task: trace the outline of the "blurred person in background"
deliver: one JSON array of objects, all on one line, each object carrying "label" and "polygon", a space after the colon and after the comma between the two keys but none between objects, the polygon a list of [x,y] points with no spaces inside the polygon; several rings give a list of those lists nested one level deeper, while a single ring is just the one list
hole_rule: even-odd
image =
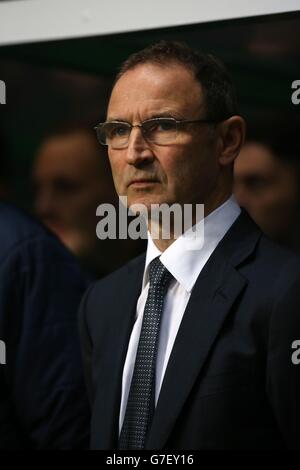
[{"label": "blurred person in background", "polygon": [[[1,356],[0,371],[0,449],[82,449],[88,447],[90,413],[86,395],[80,356],[76,311],[86,286],[86,282],[74,258],[59,241],[59,240],[38,222],[10,204],[0,202],[0,338],[5,357]],[[0,157],[5,152],[4,147],[0,149]]]},{"label": "blurred person in background", "polygon": [[4,134],[0,131],[0,199],[1,201],[9,199],[10,195],[11,195],[10,182],[11,168],[10,157],[8,153],[8,148]]},{"label": "blurred person in background", "polygon": [[286,124],[267,130],[262,129],[250,130],[248,138],[238,157],[235,161],[234,170],[235,183],[234,188],[235,195],[240,205],[245,208],[253,219],[268,236],[294,249],[299,249],[300,209],[300,148],[297,142],[297,131],[295,126]]},{"label": "blurred person in background", "polygon": [[35,210],[37,215],[61,240],[78,258],[85,269],[94,277],[101,277],[126,262],[130,255],[134,256],[136,248],[134,244],[127,240],[98,240],[96,233],[96,227],[98,220],[96,216],[96,209],[102,203],[116,204],[117,198],[113,184],[110,167],[107,160],[106,149],[99,148],[95,132],[87,127],[70,125],[45,138],[37,152],[33,169],[33,181],[35,189]]}]

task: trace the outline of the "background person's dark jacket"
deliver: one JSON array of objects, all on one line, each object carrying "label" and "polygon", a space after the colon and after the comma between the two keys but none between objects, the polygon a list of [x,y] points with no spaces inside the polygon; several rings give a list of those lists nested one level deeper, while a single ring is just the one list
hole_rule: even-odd
[{"label": "background person's dark jacket", "polygon": [[89,429],[89,411],[83,379],[77,329],[77,308],[86,284],[74,259],[53,235],[33,219],[11,206],[0,203],[0,340],[6,343],[6,365],[0,365],[0,449],[32,448],[41,449],[59,449],[82,448],[87,446]]}]

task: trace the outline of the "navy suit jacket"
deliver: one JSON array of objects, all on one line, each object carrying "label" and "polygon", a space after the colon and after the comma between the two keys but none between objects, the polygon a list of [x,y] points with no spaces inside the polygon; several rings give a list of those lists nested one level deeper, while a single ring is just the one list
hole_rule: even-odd
[{"label": "navy suit jacket", "polygon": [[0,365],[0,449],[59,449],[82,448],[88,446],[89,426],[89,407],[83,378],[77,324],[77,311],[86,283],[74,259],[55,237],[37,222],[13,207],[0,202],[0,340],[6,343],[6,365]]},{"label": "navy suit jacket", "polygon": [[[300,366],[292,363],[292,342],[300,339],[300,262],[294,255],[267,239],[243,211],[220,243],[199,275],[190,298],[171,353],[145,449],[271,449],[300,448]],[[141,290],[145,257],[141,256],[113,274],[90,287],[83,299],[79,313],[83,355],[92,411],[91,447],[97,449],[117,449],[118,425],[121,397],[122,373],[135,316],[137,300]]]}]

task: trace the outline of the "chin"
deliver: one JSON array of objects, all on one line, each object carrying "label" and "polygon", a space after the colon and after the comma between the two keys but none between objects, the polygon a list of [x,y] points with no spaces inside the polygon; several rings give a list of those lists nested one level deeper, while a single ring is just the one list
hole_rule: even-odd
[{"label": "chin", "polygon": [[134,204],[142,204],[146,207],[148,211],[151,210],[151,205],[155,204],[156,205],[167,203],[167,201],[160,196],[156,195],[158,196],[153,195],[153,196],[148,195],[144,195],[140,194],[142,195],[137,195],[134,197],[128,197],[128,205],[129,207],[133,205]]}]

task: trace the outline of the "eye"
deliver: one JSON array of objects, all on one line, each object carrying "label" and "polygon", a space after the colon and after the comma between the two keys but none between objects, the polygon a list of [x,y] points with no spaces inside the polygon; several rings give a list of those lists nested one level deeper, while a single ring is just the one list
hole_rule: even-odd
[{"label": "eye", "polygon": [[123,123],[109,123],[106,128],[106,134],[109,139],[110,139],[118,137],[122,137],[127,136],[130,130],[130,127],[127,125]]},{"label": "eye", "polygon": [[159,132],[163,133],[165,132],[174,131],[175,128],[176,130],[176,123],[174,120],[166,118],[166,119],[160,118],[162,119],[156,119],[150,120],[144,123],[144,127],[146,132],[148,133]]},{"label": "eye", "polygon": [[256,181],[256,182],[252,184],[252,186],[253,188],[258,190],[261,189],[265,188],[266,187],[266,183],[263,181]]},{"label": "eye", "polygon": [[173,131],[176,127],[176,122],[170,119],[162,119],[158,121],[157,130],[162,131],[162,132]]},{"label": "eye", "polygon": [[53,186],[57,194],[65,195],[69,195],[76,194],[80,189],[80,183],[69,178],[60,177],[53,181]]},{"label": "eye", "polygon": [[258,192],[266,189],[272,184],[271,179],[260,175],[250,175],[246,176],[246,175],[242,178],[237,178],[236,181],[240,180],[239,181],[239,186],[243,187],[249,191],[256,192]]}]

